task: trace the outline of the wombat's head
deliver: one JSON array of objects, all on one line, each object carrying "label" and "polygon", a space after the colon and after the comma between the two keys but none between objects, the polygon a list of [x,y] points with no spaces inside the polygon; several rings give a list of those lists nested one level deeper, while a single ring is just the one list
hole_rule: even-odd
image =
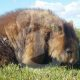
[{"label": "wombat's head", "polygon": [[77,62],[78,60],[78,55],[79,57],[78,53],[79,55],[78,50],[78,38],[76,36],[75,32],[73,28],[73,25],[70,23],[64,22],[62,26],[54,26],[54,28],[51,34],[49,42],[49,54],[50,54],[52,58],[54,58],[60,62],[62,63],[66,63],[69,64],[67,63],[73,64]]}]

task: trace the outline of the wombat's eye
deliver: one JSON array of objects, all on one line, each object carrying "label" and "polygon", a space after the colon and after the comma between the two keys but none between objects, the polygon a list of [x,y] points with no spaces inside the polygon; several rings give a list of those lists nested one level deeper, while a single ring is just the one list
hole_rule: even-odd
[{"label": "wombat's eye", "polygon": [[61,26],[58,26],[58,31],[62,31],[62,30]]},{"label": "wombat's eye", "polygon": [[55,26],[52,26],[53,31],[56,32],[62,32],[62,30],[61,26],[53,25]]}]

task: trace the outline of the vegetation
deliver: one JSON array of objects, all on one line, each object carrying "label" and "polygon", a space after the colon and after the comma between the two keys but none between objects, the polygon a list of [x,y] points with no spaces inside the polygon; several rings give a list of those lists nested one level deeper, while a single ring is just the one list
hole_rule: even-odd
[{"label": "vegetation", "polygon": [[[59,66],[54,66],[51,64],[44,66],[46,67],[40,68],[29,68],[27,67],[21,68],[20,69],[18,65],[10,64],[6,66],[0,68],[0,80],[80,80],[80,69],[72,69],[74,68],[70,69],[66,69],[68,68],[61,66],[63,67]],[[79,38],[80,38],[80,31],[76,30],[78,32],[76,32]]]},{"label": "vegetation", "polygon": [[80,80],[80,70],[76,69],[66,69],[65,67],[61,67],[60,65],[60,67],[56,66],[52,66],[50,63],[49,66],[46,66],[42,68],[27,68],[29,67],[22,68],[20,69],[17,65],[11,64],[3,68],[0,68],[0,80]]},{"label": "vegetation", "polygon": [[80,29],[76,29],[76,33],[80,41]]}]

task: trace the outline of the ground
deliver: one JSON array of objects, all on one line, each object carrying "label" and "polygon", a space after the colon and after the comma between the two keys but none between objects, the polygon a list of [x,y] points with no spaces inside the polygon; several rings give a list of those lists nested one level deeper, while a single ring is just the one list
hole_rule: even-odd
[{"label": "ground", "polygon": [[[6,66],[0,68],[0,80],[80,80],[80,69],[75,69],[71,68],[73,69],[68,69],[64,66],[65,67],[61,66],[54,66],[51,64],[49,64],[42,68],[29,68],[27,67],[21,68],[20,69],[18,65],[10,64]],[[78,38],[80,36],[80,32],[76,32],[78,33]]]},{"label": "ground", "polygon": [[61,67],[55,66],[53,67],[50,63],[49,65],[44,67],[45,68],[39,68],[41,69],[35,68],[36,69],[25,67],[26,68],[21,68],[21,69],[17,66],[12,64],[10,65],[6,66],[8,67],[0,68],[0,80],[80,80],[80,70],[76,69],[66,69],[65,67]]}]

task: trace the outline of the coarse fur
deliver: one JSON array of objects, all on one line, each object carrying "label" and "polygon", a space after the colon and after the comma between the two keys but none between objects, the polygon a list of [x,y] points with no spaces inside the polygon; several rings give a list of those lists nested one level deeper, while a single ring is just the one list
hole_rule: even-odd
[{"label": "coarse fur", "polygon": [[52,60],[55,59],[61,63],[69,63],[73,64],[77,62],[78,58],[78,40],[77,38],[72,24],[67,22],[64,20],[63,20],[51,12],[52,11],[37,9],[28,9],[30,10],[25,9],[23,10],[18,10],[14,12],[9,13],[0,17],[0,35],[8,38],[11,44],[14,48],[16,57],[18,61],[20,64],[33,66],[38,65],[40,66],[42,64],[47,63]]},{"label": "coarse fur", "polygon": [[9,44],[8,40],[7,40],[4,38],[0,36],[0,66],[6,65],[10,63],[17,63],[17,61],[14,50]]}]

